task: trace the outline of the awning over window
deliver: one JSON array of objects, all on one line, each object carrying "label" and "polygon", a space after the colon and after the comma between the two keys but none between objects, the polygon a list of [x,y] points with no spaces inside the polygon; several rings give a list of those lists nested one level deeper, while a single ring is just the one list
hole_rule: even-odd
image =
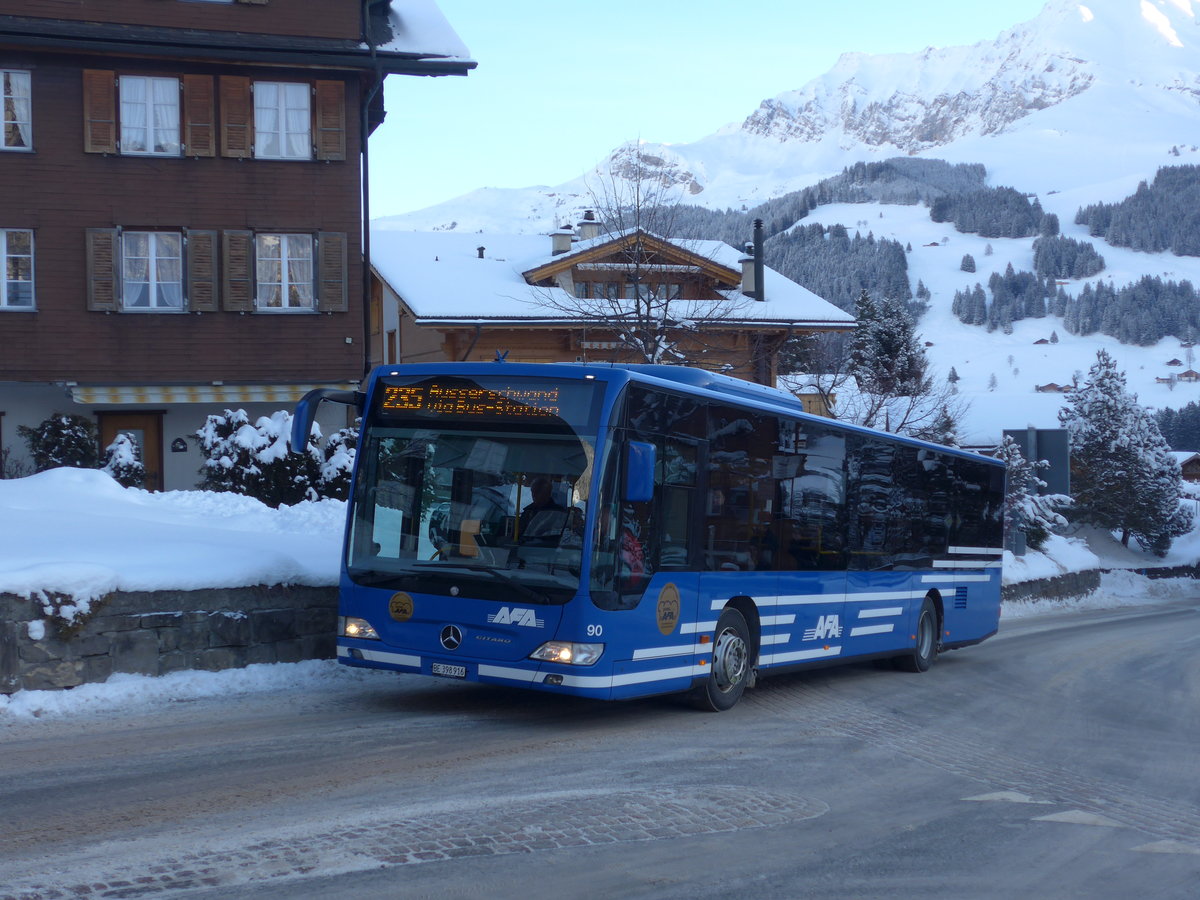
[{"label": "awning over window", "polygon": [[212,385],[121,385],[117,386],[87,385],[69,386],[68,391],[73,402],[90,405],[157,405],[186,403],[205,404],[262,403],[280,403],[293,404],[312,389],[320,387],[353,390],[359,387],[357,383],[344,382],[332,384]]}]

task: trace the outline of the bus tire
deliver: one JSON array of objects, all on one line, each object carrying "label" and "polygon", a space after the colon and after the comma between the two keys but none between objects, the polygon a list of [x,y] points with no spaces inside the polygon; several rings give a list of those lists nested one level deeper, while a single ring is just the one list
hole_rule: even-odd
[{"label": "bus tire", "polygon": [[927,671],[936,660],[938,649],[938,625],[937,612],[930,597],[925,597],[917,621],[915,645],[910,652],[895,659],[896,668],[911,672],[918,673]]},{"label": "bus tire", "polygon": [[749,630],[744,617],[737,609],[730,607],[723,611],[716,625],[710,674],[703,684],[693,690],[689,698],[698,709],[716,712],[724,711],[733,707],[741,697],[751,677],[751,644]]}]

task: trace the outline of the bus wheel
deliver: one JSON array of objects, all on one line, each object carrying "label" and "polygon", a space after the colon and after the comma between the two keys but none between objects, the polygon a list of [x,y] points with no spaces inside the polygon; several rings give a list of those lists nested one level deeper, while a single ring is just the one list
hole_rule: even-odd
[{"label": "bus wheel", "polygon": [[749,630],[741,613],[733,608],[727,608],[722,612],[716,627],[710,674],[704,684],[694,690],[690,698],[697,708],[708,711],[723,711],[732,708],[742,696],[751,675],[750,645]]},{"label": "bus wheel", "polygon": [[896,667],[906,671],[918,673],[927,671],[935,662],[938,648],[938,629],[937,614],[932,601],[927,596],[923,602],[917,622],[915,645],[909,653],[895,659]]}]

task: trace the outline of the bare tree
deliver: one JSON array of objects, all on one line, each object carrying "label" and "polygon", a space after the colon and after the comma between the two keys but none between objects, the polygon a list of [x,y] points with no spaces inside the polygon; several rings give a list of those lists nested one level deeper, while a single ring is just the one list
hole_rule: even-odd
[{"label": "bare tree", "polygon": [[694,364],[710,353],[729,350],[733,335],[746,329],[741,320],[753,300],[742,293],[739,284],[716,281],[709,243],[677,239],[672,234],[682,202],[679,185],[664,168],[662,159],[645,155],[632,143],[618,152],[588,186],[600,232],[595,241],[612,245],[603,259],[578,264],[590,279],[547,285],[541,301],[561,313],[588,324],[588,329],[606,333],[618,347],[614,355],[651,363]]}]

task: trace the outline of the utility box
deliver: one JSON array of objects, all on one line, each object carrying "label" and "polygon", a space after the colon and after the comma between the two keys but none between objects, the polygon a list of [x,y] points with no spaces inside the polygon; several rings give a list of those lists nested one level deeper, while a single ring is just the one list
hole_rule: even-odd
[{"label": "utility box", "polygon": [[1070,444],[1067,429],[1040,429],[1031,427],[1026,429],[1002,431],[1005,437],[1011,437],[1020,449],[1023,456],[1030,461],[1046,460],[1050,465],[1038,471],[1038,477],[1047,485],[1039,489],[1038,494],[1070,494]]}]

